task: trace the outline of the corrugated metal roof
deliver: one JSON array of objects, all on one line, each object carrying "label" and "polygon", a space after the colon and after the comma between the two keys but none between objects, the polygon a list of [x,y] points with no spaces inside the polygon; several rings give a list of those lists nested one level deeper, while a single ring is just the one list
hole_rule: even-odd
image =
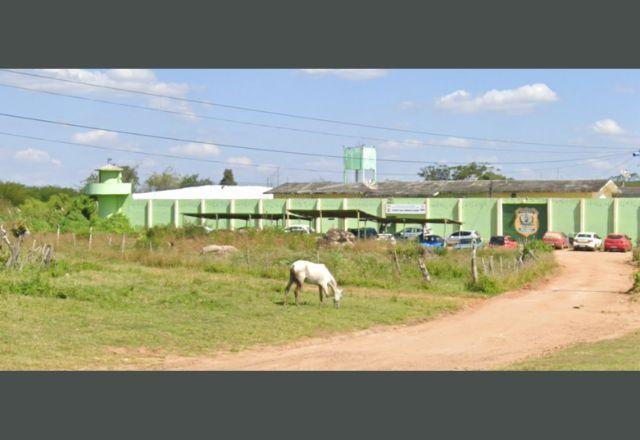
[{"label": "corrugated metal roof", "polygon": [[564,193],[587,192],[599,192],[610,181],[606,179],[593,179],[591,180],[491,180],[463,181],[417,181],[413,182],[399,181],[384,181],[371,185],[367,185],[363,183],[350,183],[346,184],[332,182],[310,183],[286,183],[270,190],[266,194],[327,195],[335,195],[339,194],[356,195],[363,197],[433,197],[437,195],[456,195],[489,193],[546,193],[553,192]]},{"label": "corrugated metal roof", "polygon": [[192,187],[170,190],[133,194],[133,199],[177,200],[224,199],[272,199],[273,195],[264,193],[272,188],[271,187],[230,185],[223,186],[219,185],[206,185],[202,186]]}]

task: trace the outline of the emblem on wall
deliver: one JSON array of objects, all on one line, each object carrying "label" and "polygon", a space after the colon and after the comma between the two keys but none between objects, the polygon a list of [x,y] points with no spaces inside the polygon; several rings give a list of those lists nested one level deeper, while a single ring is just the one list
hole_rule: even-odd
[{"label": "emblem on wall", "polygon": [[539,228],[539,214],[537,209],[533,208],[517,208],[515,214],[514,229],[521,235],[525,237],[536,234]]}]

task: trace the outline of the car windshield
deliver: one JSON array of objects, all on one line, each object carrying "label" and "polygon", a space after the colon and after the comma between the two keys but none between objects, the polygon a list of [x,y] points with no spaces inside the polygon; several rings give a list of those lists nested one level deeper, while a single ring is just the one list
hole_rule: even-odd
[{"label": "car windshield", "polygon": [[546,232],[543,238],[553,238],[557,239],[562,238],[562,235],[560,233],[554,232]]},{"label": "car windshield", "polygon": [[495,237],[491,237],[490,242],[492,244],[494,244],[503,245],[505,241],[505,237],[499,236],[493,236]]},{"label": "car windshield", "polygon": [[592,238],[592,234],[580,233],[576,235],[576,238]]},{"label": "car windshield", "polygon": [[441,241],[440,237],[431,235],[429,237],[429,235],[425,237],[425,241],[431,243],[437,242]]},{"label": "car windshield", "polygon": [[469,238],[465,238],[460,240],[460,244],[472,244],[473,240],[474,239]]},{"label": "car windshield", "polygon": [[624,237],[621,235],[615,234],[611,234],[606,238],[613,239],[621,239]]}]

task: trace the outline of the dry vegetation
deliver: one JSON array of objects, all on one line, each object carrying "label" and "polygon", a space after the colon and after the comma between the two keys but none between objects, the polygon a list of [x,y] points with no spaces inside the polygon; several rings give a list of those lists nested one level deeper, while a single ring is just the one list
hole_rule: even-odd
[{"label": "dry vegetation", "polygon": [[[90,247],[88,235],[63,234],[58,241],[55,233],[30,236],[23,245],[50,243],[56,248],[54,263],[48,269],[33,265],[0,273],[0,369],[86,369],[154,367],[167,354],[189,355],[211,353],[221,350],[238,350],[257,344],[280,344],[304,337],[428,319],[457,309],[470,301],[517,287],[553,270],[555,264],[551,253],[541,252],[520,270],[508,269],[505,262],[514,258],[514,251],[480,251],[479,256],[487,260],[494,252],[494,273],[481,274],[478,284],[471,283],[469,252],[460,251],[428,256],[425,260],[433,281],[425,284],[417,260],[422,250],[415,242],[396,246],[400,272],[396,268],[391,245],[373,241],[362,241],[347,249],[318,247],[313,236],[286,234],[275,230],[258,231],[201,233],[199,228],[172,229],[156,228],[139,235],[127,235],[123,247],[122,235],[101,234],[92,236]],[[297,259],[318,260],[328,266],[345,292],[342,309],[318,306],[317,288],[306,286],[300,307],[282,305],[282,292],[288,276],[288,264]],[[200,255],[199,249],[211,243],[233,245],[240,251],[227,256]],[[504,261],[503,270],[499,271],[498,260],[501,255]]]}]

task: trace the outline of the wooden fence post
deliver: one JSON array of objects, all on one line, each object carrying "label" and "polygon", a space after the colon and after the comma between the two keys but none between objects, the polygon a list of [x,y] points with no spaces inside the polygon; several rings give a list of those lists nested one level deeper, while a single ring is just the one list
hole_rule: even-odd
[{"label": "wooden fence post", "polygon": [[91,226],[89,229],[89,240],[88,247],[90,251],[92,247],[93,235],[93,229]]},{"label": "wooden fence post", "polygon": [[419,268],[420,268],[423,278],[425,282],[429,283],[431,279],[428,270],[422,257],[418,257]]},{"label": "wooden fence post", "polygon": [[471,266],[471,270],[472,280],[474,284],[478,282],[477,258],[476,251],[477,246],[476,248],[475,242],[472,249]]},{"label": "wooden fence post", "polygon": [[494,274],[494,255],[491,255],[489,258],[489,266],[491,274]]},{"label": "wooden fence post", "polygon": [[486,275],[487,275],[488,271],[487,269],[487,265],[484,257],[481,257],[482,266],[483,270],[483,274]]},{"label": "wooden fence post", "polygon": [[395,246],[394,246],[393,250],[395,265],[396,271],[399,276],[401,273],[398,256],[397,253]]},{"label": "wooden fence post", "polygon": [[76,244],[76,236],[75,231],[74,233],[72,233],[73,245],[75,248]]},{"label": "wooden fence post", "polygon": [[121,254],[124,255],[125,251],[126,235],[125,233],[122,234],[121,245]]},{"label": "wooden fence post", "polygon": [[56,238],[56,248],[60,247],[59,246],[60,236],[60,226],[58,223],[57,227]]},{"label": "wooden fence post", "polygon": [[502,275],[503,271],[503,258],[501,254],[499,257],[499,264],[500,272]]}]

